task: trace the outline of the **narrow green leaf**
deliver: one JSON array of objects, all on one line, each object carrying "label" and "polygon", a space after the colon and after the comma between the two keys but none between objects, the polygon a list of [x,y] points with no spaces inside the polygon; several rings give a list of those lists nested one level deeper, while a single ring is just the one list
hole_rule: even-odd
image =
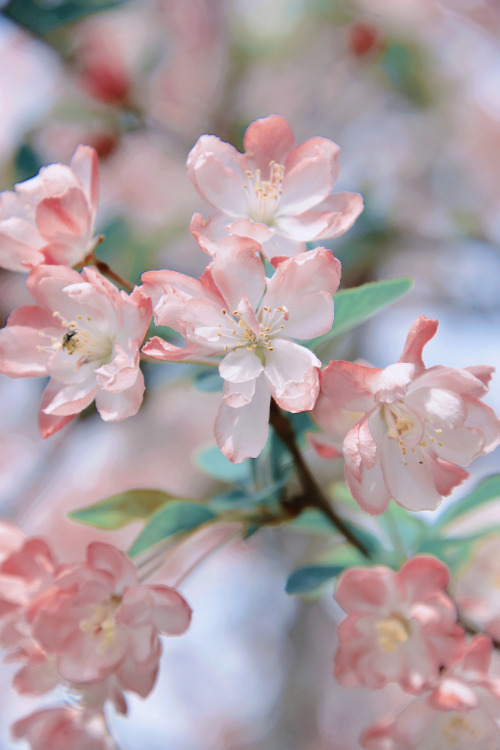
[{"label": "narrow green leaf", "polygon": [[138,519],[146,519],[166,503],[173,500],[171,496],[161,491],[144,489],[138,489],[119,494],[103,500],[93,505],[80,508],[69,513],[69,517],[79,522],[104,529],[118,529]]},{"label": "narrow green leaf", "polygon": [[251,461],[250,459],[241,463],[233,463],[227,459],[217,447],[213,446],[198,453],[196,460],[199,467],[206,473],[216,479],[229,483],[246,482],[250,481],[252,476]]},{"label": "narrow green leaf", "polygon": [[312,565],[298,569],[291,574],[286,583],[285,589],[288,594],[299,594],[310,593],[340,574],[344,568],[340,565],[322,566],[316,565]]},{"label": "narrow green leaf", "polygon": [[479,483],[470,494],[461,500],[451,505],[449,509],[439,518],[432,528],[441,530],[445,528],[454,521],[476,510],[481,506],[485,504],[496,500],[500,500],[500,473],[489,477]]},{"label": "narrow green leaf", "polygon": [[409,278],[397,278],[368,283],[351,289],[341,290],[334,296],[335,308],[335,317],[332,329],[327,333],[308,342],[309,348],[316,350],[320,347],[364,322],[381,310],[399,299],[411,290],[414,281]]},{"label": "narrow green leaf", "polygon": [[122,4],[123,0],[11,0],[2,12],[8,17],[38,36],[43,36],[61,26],[99,11],[106,10]]},{"label": "narrow green leaf", "polygon": [[179,533],[186,533],[216,518],[216,515],[203,504],[192,501],[175,500],[160,508],[150,519],[129,550],[129,555],[133,557],[138,555],[164,539]]}]

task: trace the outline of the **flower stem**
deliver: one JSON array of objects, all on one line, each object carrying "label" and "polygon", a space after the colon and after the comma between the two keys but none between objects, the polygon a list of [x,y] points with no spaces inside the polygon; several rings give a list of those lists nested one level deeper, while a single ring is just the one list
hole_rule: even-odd
[{"label": "flower stem", "polygon": [[106,276],[121,286],[128,291],[132,292],[135,286],[129,281],[112,270],[110,266],[105,261],[99,260],[95,254],[95,249],[104,239],[104,235],[98,235],[95,239],[92,249],[90,251],[83,261],[82,265],[93,264],[99,272]]},{"label": "flower stem", "polygon": [[292,457],[302,489],[302,494],[285,502],[288,508],[299,513],[307,507],[315,508],[321,511],[328,519],[363,556],[367,558],[371,557],[370,551],[365,545],[362,540],[358,538],[332,507],[326,498],[302,456],[298,447],[290,420],[285,416],[274,400],[271,400],[270,423],[277,435],[286,446]]}]

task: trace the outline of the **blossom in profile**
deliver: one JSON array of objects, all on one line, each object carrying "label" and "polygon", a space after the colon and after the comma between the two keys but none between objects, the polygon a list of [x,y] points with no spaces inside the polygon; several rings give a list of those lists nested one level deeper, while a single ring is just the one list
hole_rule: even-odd
[{"label": "blossom in profile", "polygon": [[94,236],[94,228],[97,210],[99,189],[99,173],[97,153],[92,147],[79,145],[69,165],[53,164],[42,168],[36,176],[15,185],[14,191],[0,192],[0,266],[15,271],[27,271],[40,264],[62,264],[72,266],[79,265],[94,248],[97,242]]},{"label": "blossom in profile", "polygon": [[374,689],[383,687],[390,682],[397,682],[406,692],[419,693],[438,679],[441,669],[455,658],[463,646],[464,632],[456,623],[456,608],[445,592],[449,581],[449,571],[445,565],[431,556],[417,556],[406,562],[398,572],[382,566],[367,568],[352,568],[344,572],[339,580],[335,598],[348,615],[338,628],[339,647],[335,659],[335,674],[339,682],[346,687],[368,687]]},{"label": "blossom in profile", "polygon": [[[410,330],[403,353],[399,361],[383,370],[345,361],[332,361],[322,372],[321,392],[313,414],[331,441],[316,437],[313,442],[326,455],[336,455],[336,448],[343,449],[346,481],[354,498],[364,510],[372,514],[383,513],[392,497],[400,505],[412,511],[434,510],[453,488],[469,476],[463,467],[469,465],[476,457],[490,452],[500,443],[500,423],[492,409],[480,401],[487,391],[493,368],[481,365],[460,369],[441,366],[426,368],[422,360],[422,348],[435,334],[439,322],[420,316]],[[342,442],[339,438],[339,424],[348,429]]]},{"label": "blossom in profile", "polygon": [[365,750],[462,750],[496,750],[500,745],[500,730],[498,723],[500,716],[500,682],[489,675],[492,646],[491,641],[486,636],[478,636],[469,643],[461,656],[442,673],[438,682],[432,689],[414,699],[396,718],[383,721],[367,729],[361,736],[360,745]]},{"label": "blossom in profile", "polygon": [[23,377],[49,376],[50,380],[43,394],[39,419],[40,431],[45,438],[57,431],[94,400],[101,417],[107,421],[116,421],[134,415],[141,404],[144,390],[144,380],[139,367],[139,349],[151,320],[151,301],[136,288],[130,295],[119,290],[92,267],[85,268],[79,273],[65,266],[37,266],[30,274],[27,285],[36,305],[19,307],[11,313],[6,327],[0,330],[0,372],[14,378]]},{"label": "blossom in profile", "polygon": [[217,254],[199,281],[172,271],[151,271],[144,274],[142,290],[152,298],[156,324],[169,326],[183,335],[187,343],[185,347],[174,346],[155,336],[142,348],[146,354],[168,361],[197,361],[217,356],[220,375],[224,380],[223,400],[215,424],[216,440],[223,453],[232,461],[237,462],[259,455],[267,440],[271,395],[281,408],[293,413],[313,409],[319,390],[319,359],[308,349],[294,342],[292,338],[304,340],[326,333],[332,326],[334,313],[332,296],[339,285],[341,266],[330,250],[319,248],[281,262],[272,278],[267,279],[259,254],[260,246],[248,238],[231,237],[223,241]]},{"label": "blossom in profile", "polygon": [[363,209],[363,200],[361,194],[345,192],[332,194],[339,171],[338,159],[339,147],[328,138],[314,137],[297,146],[290,126],[283,117],[274,114],[251,123],[244,135],[244,154],[212,135],[201,136],[187,157],[187,174],[201,196],[215,208],[216,212],[205,222],[199,213],[193,216],[190,228],[203,250],[214,256],[221,240],[229,234],[252,238],[261,245],[263,254],[269,259],[291,257],[306,250],[306,242],[336,237],[350,228]]}]

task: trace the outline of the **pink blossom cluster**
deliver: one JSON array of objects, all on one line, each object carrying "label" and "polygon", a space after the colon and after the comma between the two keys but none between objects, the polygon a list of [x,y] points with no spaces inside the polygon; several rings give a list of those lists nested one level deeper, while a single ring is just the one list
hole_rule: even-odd
[{"label": "pink blossom cluster", "polygon": [[382,721],[364,731],[360,740],[364,750],[407,750],[457,748],[464,750],[473,746],[482,750],[495,750],[500,744],[500,681],[489,674],[492,648],[492,641],[484,635],[468,641],[464,630],[457,622],[456,607],[445,591],[449,583],[449,571],[445,565],[433,557],[422,555],[408,560],[397,573],[383,566],[368,568],[352,568],[343,573],[339,580],[335,597],[348,616],[338,627],[339,646],[335,658],[335,676],[344,686],[377,689],[396,682],[405,692],[415,696],[397,717]]},{"label": "pink blossom cluster", "polygon": [[4,522],[0,527],[0,645],[8,651],[7,660],[21,665],[14,678],[14,688],[23,695],[43,695],[61,684],[78,697],[78,707],[43,709],[17,722],[13,728],[14,736],[27,738],[33,749],[73,747],[77,750],[107,750],[115,747],[106,727],[104,705],[110,701],[120,713],[126,713],[127,707],[124,692],[131,691],[145,698],[151,691],[156,679],[161,651],[160,635],[176,636],[183,634],[190,624],[191,608],[176,590],[164,585],[143,585],[139,583],[136,568],[123,552],[108,544],[94,542],[88,546],[86,559],[83,563],[61,564],[56,560],[48,544],[40,538],[27,538],[14,526]]}]

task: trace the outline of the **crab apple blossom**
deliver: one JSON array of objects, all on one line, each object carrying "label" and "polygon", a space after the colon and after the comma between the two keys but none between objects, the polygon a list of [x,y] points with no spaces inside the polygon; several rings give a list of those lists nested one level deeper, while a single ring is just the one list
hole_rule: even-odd
[{"label": "crab apple blossom", "polygon": [[454,596],[461,611],[466,618],[479,626],[494,639],[500,640],[500,538],[497,534],[478,541],[467,564],[460,569],[457,575],[453,589]]},{"label": "crab apple blossom", "polygon": [[364,208],[361,194],[344,192],[331,194],[340,169],[337,160],[339,147],[328,138],[314,137],[297,146],[291,129],[286,120],[277,114],[252,122],[245,133],[243,154],[215,136],[202,135],[189,154],[187,162],[187,174],[201,196],[218,210],[205,223],[199,213],[194,215],[190,228],[203,250],[212,255],[216,253],[219,242],[228,234],[250,237],[261,244],[263,252],[268,259],[290,257],[306,250],[305,242],[335,237],[349,229]]},{"label": "crab apple blossom", "polygon": [[[336,448],[343,448],[346,481],[354,498],[364,510],[372,514],[383,513],[392,497],[400,505],[412,511],[435,510],[446,495],[469,475],[463,468],[478,456],[491,452],[500,443],[500,423],[492,409],[479,400],[486,394],[493,367],[478,366],[461,369],[439,366],[426,369],[422,359],[422,348],[435,334],[439,322],[420,316],[411,327],[402,356],[399,361],[383,370],[345,361],[333,361],[323,370],[320,396],[313,413],[314,419],[327,431],[327,440],[320,437],[313,441],[323,455],[338,455]],[[339,424],[347,426],[350,418],[351,424],[344,437],[342,445],[339,439]]]},{"label": "crab apple blossom", "polygon": [[215,436],[220,449],[234,463],[259,455],[267,440],[271,395],[280,407],[293,413],[313,409],[319,390],[319,359],[308,349],[294,342],[291,338],[308,339],[326,333],[332,326],[334,313],[332,296],[338,287],[341,270],[340,263],[328,249],[319,248],[281,262],[271,279],[267,279],[259,254],[260,246],[248,238],[230,237],[223,241],[216,256],[198,281],[173,271],[151,271],[144,274],[142,290],[152,298],[156,324],[168,325],[183,335],[187,342],[186,347],[176,347],[155,336],[142,348],[146,354],[168,361],[194,361],[211,356],[220,357],[219,372],[224,381],[223,400],[215,424]]},{"label": "crab apple blossom", "polygon": [[391,682],[396,682],[407,692],[418,693],[437,679],[441,668],[448,663],[459,653],[464,641],[464,632],[456,623],[456,608],[446,593],[450,573],[444,564],[431,556],[418,556],[406,562],[398,572],[382,566],[367,568],[351,568],[340,576],[335,598],[348,615],[338,628],[339,647],[335,659],[335,674],[340,683],[348,687],[361,687],[380,688]]},{"label": "crab apple blossom", "polygon": [[129,295],[115,287],[92,267],[85,268],[79,273],[65,266],[38,266],[31,273],[26,284],[37,305],[20,307],[11,313],[6,327],[0,331],[0,372],[14,378],[23,377],[49,376],[50,380],[42,397],[39,424],[42,437],[47,437],[61,428],[94,400],[101,417],[106,421],[116,421],[134,415],[141,404],[144,390],[144,380],[139,367],[139,349],[151,319],[151,302],[137,288]]},{"label": "crab apple blossom", "polygon": [[77,684],[100,682],[113,676],[120,689],[133,691],[144,697],[150,692],[155,682],[161,650],[160,634],[181,635],[189,626],[191,611],[183,597],[173,588],[162,585],[139,585],[135,567],[123,552],[110,545],[94,542],[88,546],[86,563],[70,566],[55,578],[53,585],[40,593],[30,604],[26,617],[31,626],[32,636],[47,653],[55,655],[59,674],[64,679]]},{"label": "crab apple blossom", "polygon": [[108,732],[103,715],[79,708],[60,707],[42,709],[17,721],[12,728],[12,734],[15,739],[25,739],[33,750],[69,750],[117,750],[117,746]]},{"label": "crab apple blossom", "polygon": [[94,227],[97,210],[99,186],[99,175],[97,153],[90,146],[78,146],[69,165],[53,164],[42,168],[37,176],[15,185],[15,190],[0,192],[0,266],[15,271],[27,271],[40,264],[61,264],[73,266],[83,262],[85,258],[95,247]]},{"label": "crab apple blossom", "polygon": [[491,640],[484,636],[479,636],[471,641],[457,660],[443,671],[437,684],[429,691],[413,700],[395,720],[386,720],[367,729],[359,740],[364,750],[422,750],[471,750],[497,750],[500,745],[500,683],[488,675],[492,648]]}]

